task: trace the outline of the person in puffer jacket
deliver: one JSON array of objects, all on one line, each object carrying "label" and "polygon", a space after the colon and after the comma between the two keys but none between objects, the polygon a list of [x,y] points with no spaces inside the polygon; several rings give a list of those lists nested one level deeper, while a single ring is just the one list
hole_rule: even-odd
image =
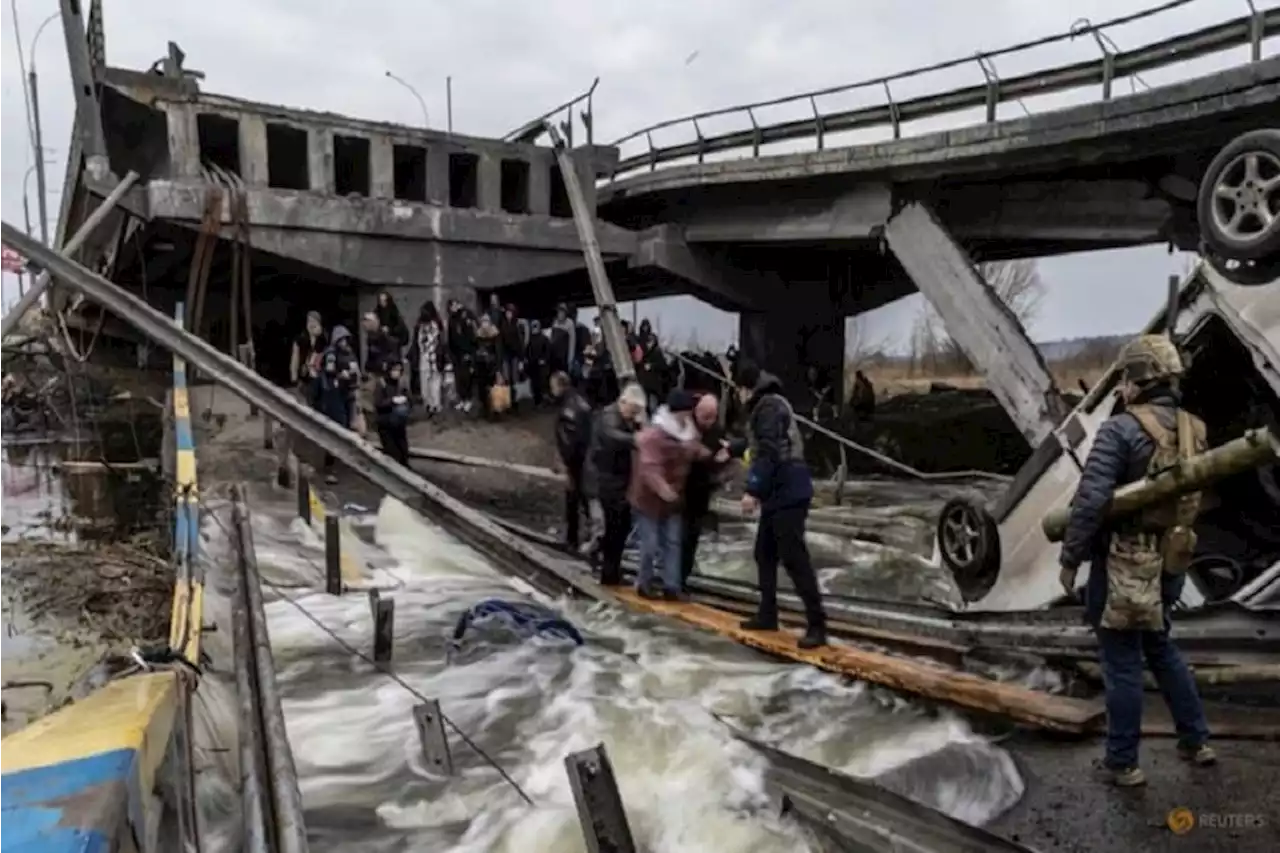
[{"label": "person in puffer jacket", "polygon": [[800,648],[816,648],[826,644],[826,620],[816,576],[805,541],[805,526],[814,491],[796,418],[777,377],[748,362],[740,365],[737,381],[739,396],[749,409],[748,440],[751,456],[742,508],[745,515],[760,514],[755,545],[760,601],[756,616],[742,623],[743,630],[770,631],[778,629],[777,600],[777,568],[781,562],[804,606],[808,629],[798,643]]},{"label": "person in puffer jacket", "polygon": [[692,418],[693,398],[688,392],[678,388],[670,394],[666,405],[659,408],[651,424],[642,430],[636,438],[637,451],[628,492],[640,538],[641,553],[636,588],[641,597],[653,599],[683,600],[681,568],[682,507],[687,478],[694,459],[705,454]]}]

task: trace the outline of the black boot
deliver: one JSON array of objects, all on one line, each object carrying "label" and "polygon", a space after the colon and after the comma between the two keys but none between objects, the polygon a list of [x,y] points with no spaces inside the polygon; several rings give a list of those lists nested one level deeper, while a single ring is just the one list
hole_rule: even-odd
[{"label": "black boot", "polygon": [[740,629],[747,631],[775,631],[779,628],[776,619],[769,620],[758,615],[740,623]]},{"label": "black boot", "polygon": [[796,642],[799,649],[816,649],[827,645],[827,639],[825,627],[820,625],[816,626],[811,625],[807,628],[806,633]]},{"label": "black boot", "polygon": [[650,600],[664,600],[664,590],[660,583],[652,582],[646,585],[638,586],[636,590],[638,595],[642,598]]}]

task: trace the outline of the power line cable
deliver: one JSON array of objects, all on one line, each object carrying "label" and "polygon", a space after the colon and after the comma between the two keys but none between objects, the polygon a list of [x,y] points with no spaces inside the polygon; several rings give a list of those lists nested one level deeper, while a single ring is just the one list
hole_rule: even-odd
[{"label": "power line cable", "polygon": [[21,41],[17,0],[10,0],[11,14],[18,62],[20,68],[22,89],[24,96],[26,120],[31,148],[37,161],[42,158],[42,153],[37,150],[30,94],[28,87],[28,78],[22,41]]}]

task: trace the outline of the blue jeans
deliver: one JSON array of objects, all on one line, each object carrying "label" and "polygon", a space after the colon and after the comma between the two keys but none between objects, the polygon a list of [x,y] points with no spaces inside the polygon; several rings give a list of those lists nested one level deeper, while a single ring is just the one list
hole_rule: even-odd
[{"label": "blue jeans", "polygon": [[1097,634],[1104,681],[1107,718],[1106,765],[1114,769],[1137,767],[1143,707],[1143,662],[1151,670],[1173,718],[1180,745],[1191,749],[1208,742],[1209,733],[1202,705],[1194,679],[1167,631],[1146,631],[1099,628]]},{"label": "blue jeans", "polygon": [[656,573],[661,579],[666,592],[678,593],[682,587],[680,564],[680,550],[682,531],[682,518],[678,513],[664,518],[653,518],[637,513],[635,519],[640,541],[640,565],[636,583],[637,589],[644,589],[650,586]]}]

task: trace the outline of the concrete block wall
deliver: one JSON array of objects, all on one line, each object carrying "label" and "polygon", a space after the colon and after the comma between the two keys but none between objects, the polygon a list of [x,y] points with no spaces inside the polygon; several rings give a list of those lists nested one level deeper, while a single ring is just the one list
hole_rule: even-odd
[{"label": "concrete block wall", "polygon": [[[268,127],[283,126],[306,133],[305,152],[275,153],[276,157],[305,156],[306,191],[335,194],[335,169],[343,165],[335,159],[335,136],[368,140],[367,187],[356,187],[354,194],[379,199],[425,203],[497,213],[543,216],[552,215],[555,156],[549,148],[358,122],[321,122],[305,114],[294,116],[232,110],[220,104],[173,102],[161,104],[166,113],[173,178],[195,178],[201,174],[201,163],[218,159],[203,150],[198,116],[211,113],[236,122],[240,177],[250,186],[300,190],[274,180],[269,166],[273,159]],[[396,148],[416,149],[425,160],[425,192],[415,198],[397,198]],[[504,187],[503,161],[520,161],[528,166],[523,186]],[[463,162],[473,164],[474,172],[468,175]],[[557,215],[568,217],[568,210],[556,210]],[[503,208],[504,196],[509,202],[510,211]]]}]

